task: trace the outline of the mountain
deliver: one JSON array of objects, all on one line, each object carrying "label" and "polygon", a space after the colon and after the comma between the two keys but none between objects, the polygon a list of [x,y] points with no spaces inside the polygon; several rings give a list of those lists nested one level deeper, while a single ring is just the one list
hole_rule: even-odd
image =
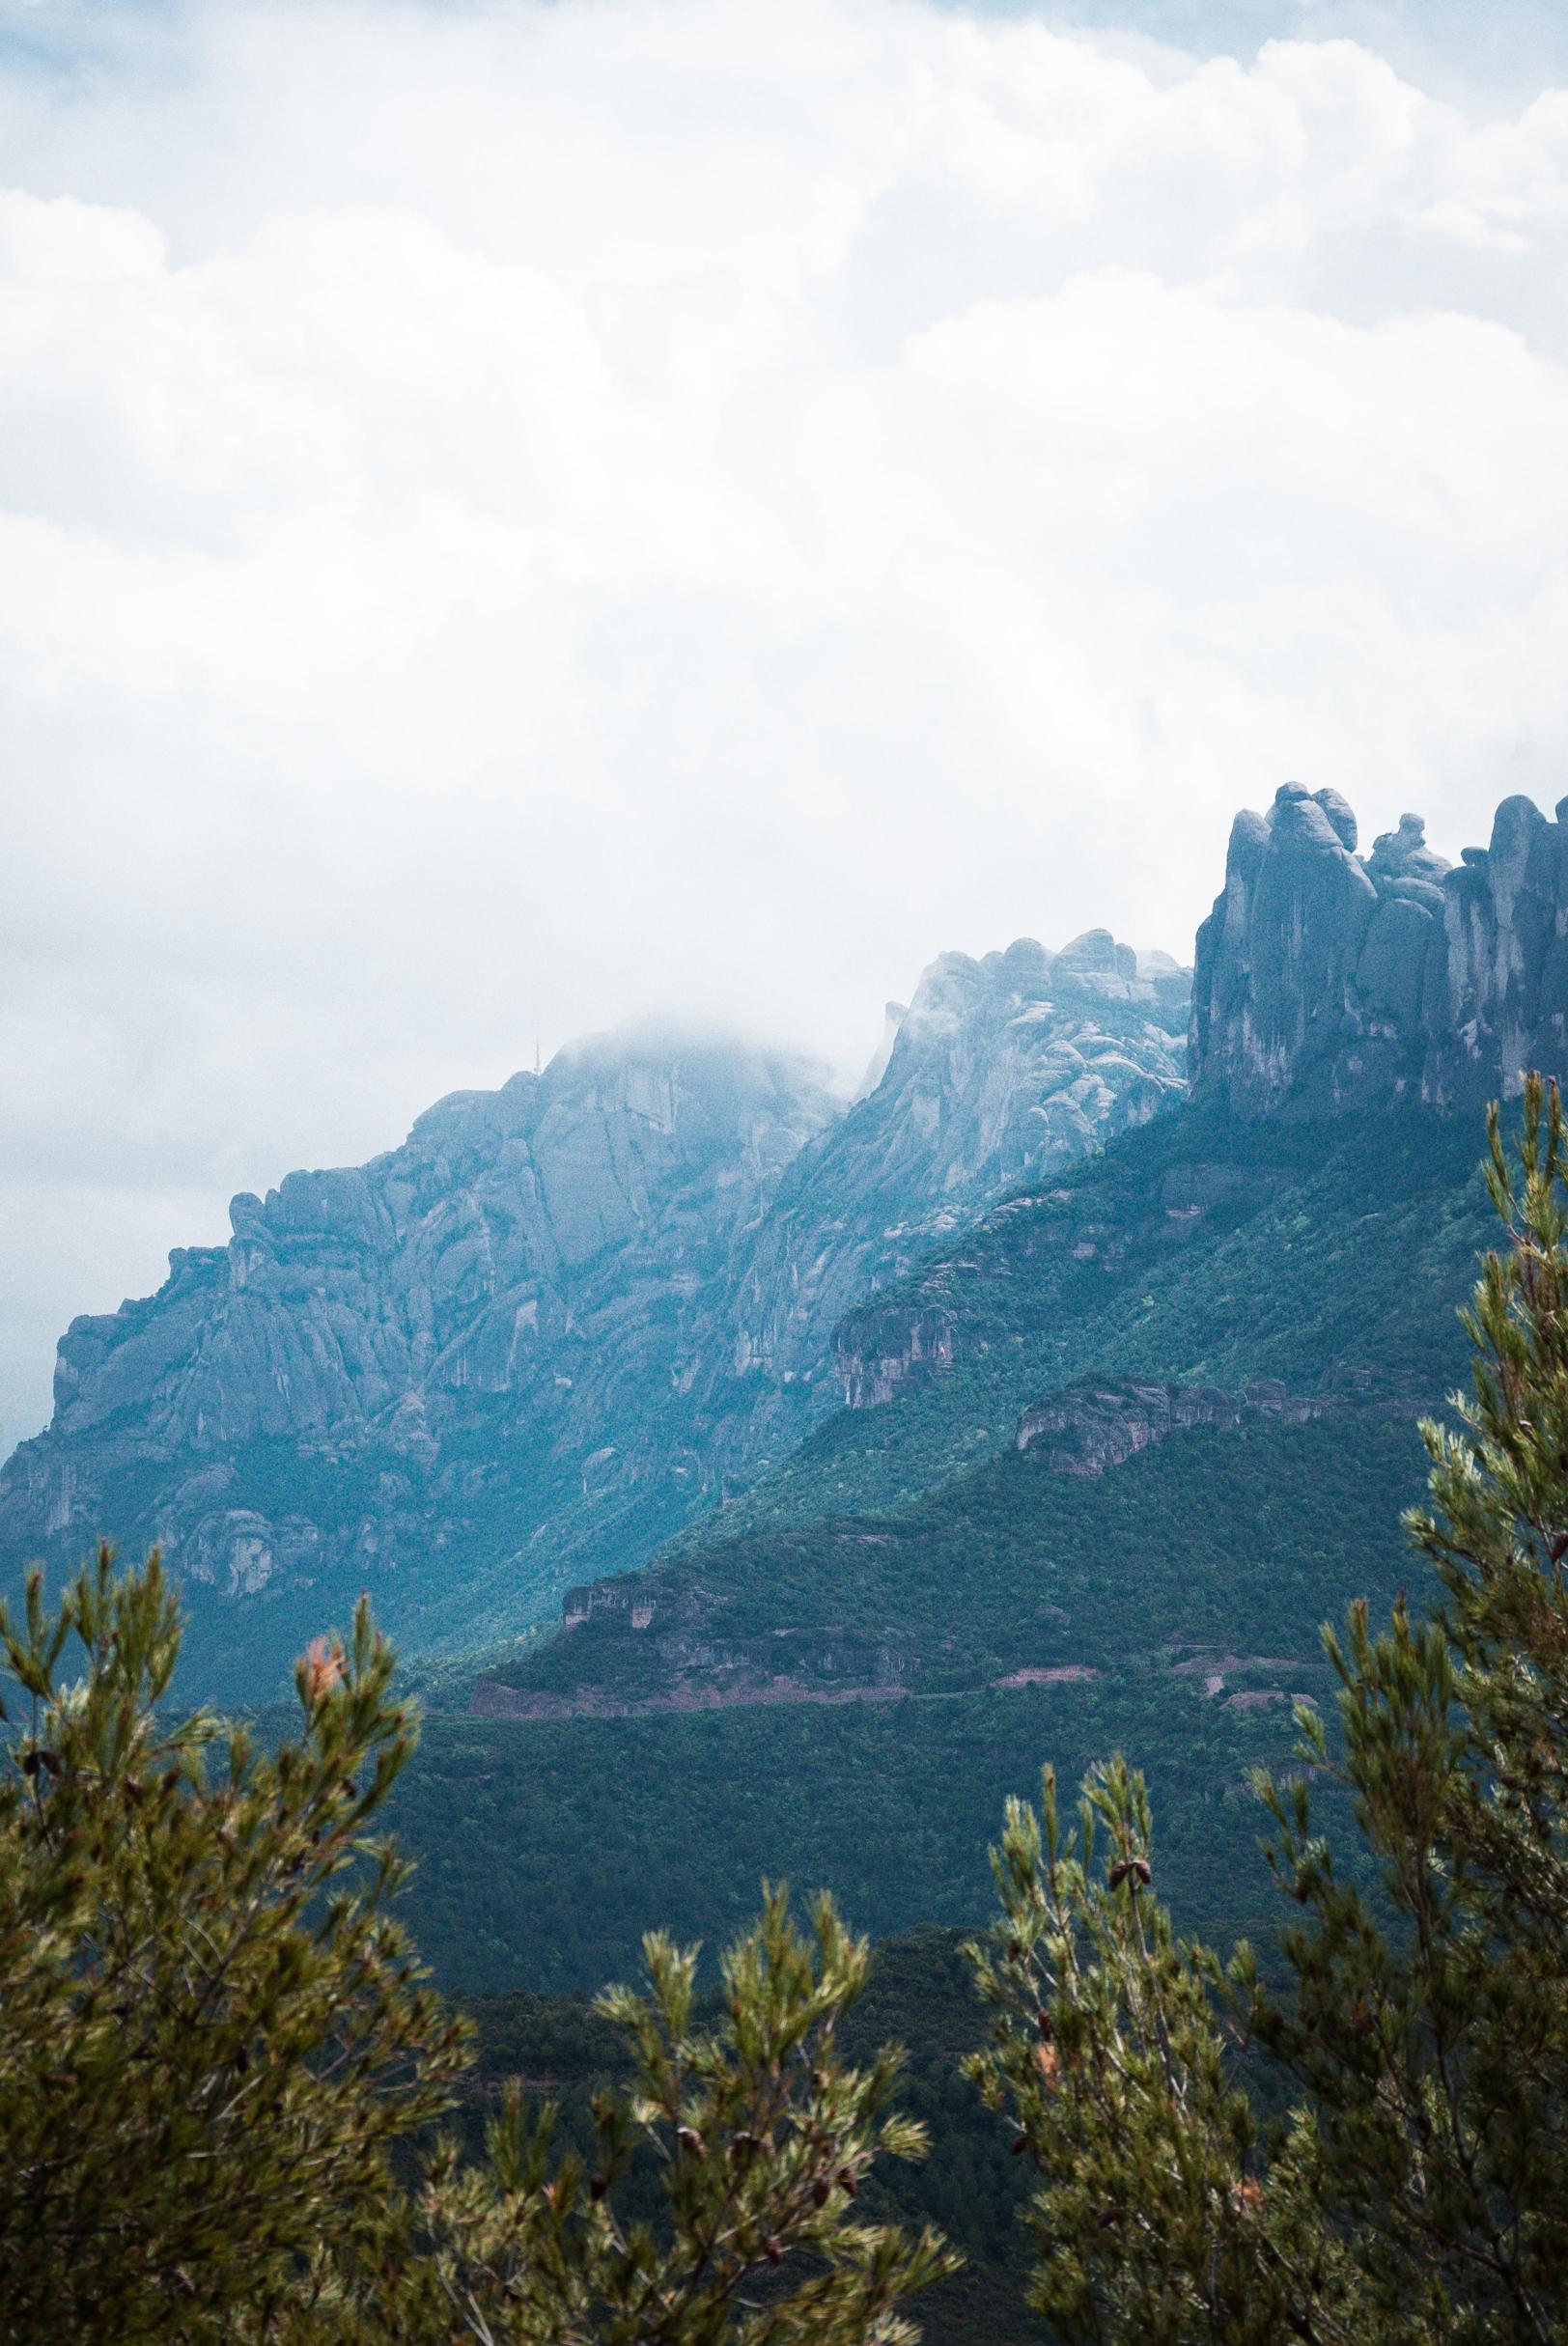
[{"label": "mountain", "polygon": [[[712,1057],[622,1040],[562,1061],[519,1088],[516,1140],[497,1139],[504,1093],[437,1112],[412,1201],[398,1151],[360,1179],[394,1216],[343,1260],[351,1328],[375,1325],[369,1296],[400,1295],[453,1195],[475,1196],[473,1278],[355,1432],[288,1430],[237,1441],[208,1415],[154,1438],[147,1372],[98,1419],[76,1420],[71,1350],[57,1425],[7,1470],[6,1495],[69,1466],[81,1475],[74,1525],[155,1523],[182,1476],[234,1469],[222,1504],[323,1526],[375,1522],[382,1473],[409,1475],[408,1538],[353,1570],[406,1646],[473,1656],[427,1679],[424,1743],[397,1791],[396,1829],[422,1857],[408,1918],[445,1981],[468,1989],[575,1989],[630,1967],[651,1923],[719,1939],[752,1909],[759,1875],[826,1885],[875,1934],[978,1919],[1003,1798],[1121,1746],[1148,1766],[1160,1822],[1159,1873],[1183,1923],[1220,1934],[1271,1924],[1247,1770],[1290,1752],[1290,1698],[1331,1699],[1316,1626],[1357,1594],[1383,1607],[1414,1575],[1398,1521],[1424,1477],[1416,1415],[1440,1409],[1466,1366],[1455,1313],[1495,1227],[1478,1180],[1483,1103],[1530,1061],[1563,1071],[1568,832],[1519,799],[1500,807],[1489,847],[1444,868],[1410,816],[1361,856],[1345,802],[1288,784],[1266,814],[1239,818],[1217,908],[1199,935],[1185,1093],[1175,1026],[1182,978],[1092,937],[1048,961],[1035,948],[935,964],[847,1110],[784,1063]],[[627,1215],[541,1292],[539,1374],[525,1389],[439,1369],[503,1357],[476,1335],[528,1300],[498,1240],[502,1201],[555,1193],[545,1103],[575,1118],[593,1067],[604,1140],[573,1160],[615,1164]],[[208,1669],[226,1635],[255,1685],[263,1638],[281,1655],[340,1609],[350,1584],[315,1560],[257,1587],[205,1591]],[[279,1194],[260,1211],[274,1232],[264,1325],[280,1347],[330,1254],[315,1223],[292,1240]],[[193,1377],[246,1286],[238,1232],[159,1372],[170,1393]],[[159,1299],[88,1327],[82,1350],[163,1322],[180,1269]],[[388,1455],[401,1418],[423,1424],[423,1484]],[[658,1073],[723,1107],[648,1111]],[[512,1634],[564,1596],[553,1635]],[[79,1392],[114,1392],[88,1358]]]},{"label": "mountain", "polygon": [[640,1031],[579,1045],[495,1091],[453,1094],[420,1118],[403,1146],[357,1169],[292,1173],[266,1197],[236,1198],[228,1245],[176,1249],[157,1295],[72,1324],[60,1345],[51,1426],[16,1451],[0,1478],[0,1567],[10,1578],[34,1554],[67,1565],[103,1532],[133,1550],[159,1539],[188,1594],[191,1664],[208,1690],[231,1701],[276,1689],[298,1643],[368,1586],[407,1656],[513,1637],[555,1612],[563,1587],[584,1573],[630,1567],[792,1445],[835,1398],[830,1332],[848,1306],[1008,1187],[1073,1161],[1104,1136],[1147,1119],[1181,1087],[1190,980],[1166,957],[1137,955],[1095,930],[1054,955],[1026,939],[981,961],[945,955],[892,1024],[876,1082],[847,1109],[807,1062],[736,1044]]},{"label": "mountain", "polygon": [[[1568,993],[1564,825],[1508,800],[1487,850],[1444,870],[1410,817],[1360,858],[1349,807],[1287,785],[1267,814],[1238,821],[1221,896],[1198,941],[1188,1098],[1050,1176],[1032,1178],[848,1310],[833,1337],[842,1404],[717,1516],[686,1530],[646,1572],[579,1584],[554,1638],[489,1661],[452,1712],[431,1717],[403,1828],[431,1857],[414,1894],[416,1927],[443,1966],[472,1985],[572,1984],[628,1960],[653,1919],[712,1939],[740,1916],[761,1873],[831,1885],[860,1924],[879,1933],[976,1919],[988,1902],[984,1852],[1007,1792],[1029,1792],[1047,1757],[1067,1776],[1117,1746],[1149,1767],[1161,1817],[1162,1879],[1185,1922],[1220,1931],[1270,1927],[1247,1767],[1290,1752],[1290,1698],[1331,1699],[1317,1626],[1358,1594],[1380,1608],[1418,1577],[1399,1525],[1425,1474],[1416,1425],[1466,1374],[1456,1312],[1496,1227],[1478,1175],[1487,1094],[1514,1092],[1526,1060],[1561,1072]],[[462,1853],[486,1849],[482,1881]]]},{"label": "mountain", "polygon": [[1231,830],[1224,887],[1197,938],[1191,1033],[1194,1098],[1225,1099],[1242,1113],[1338,1114],[1409,1100],[1454,1110],[1514,1089],[1525,1066],[1563,1073],[1568,1057],[1568,798],[1550,823],[1528,797],[1511,796],[1498,807],[1488,849],[1469,848],[1455,869],[1426,847],[1422,819],[1409,813],[1360,859],[1355,815],[1337,792],[1283,785],[1267,816],[1243,812]]},{"label": "mountain", "polygon": [[758,1229],[737,1289],[742,1367],[761,1361],[781,1381],[804,1380],[837,1400],[832,1343],[835,1327],[852,1304],[968,1221],[982,1205],[1029,1180],[1044,1179],[1154,1115],[1181,1093],[1191,975],[1162,954],[1136,955],[1103,930],[1090,931],[1054,955],[1029,939],[979,960],[945,954],[926,971],[909,1010],[888,1004],[888,1030],[865,1089],[843,1119],[799,1154]]},{"label": "mountain", "polygon": [[1404,1566],[1397,1507],[1419,1488],[1418,1413],[1439,1406],[1464,1367],[1455,1311],[1487,1231],[1472,1122],[1404,1110],[1329,1130],[1202,1106],[1169,1114],[1057,1180],[1049,1193],[1010,1200],[903,1283],[849,1315],[838,1337],[848,1404],[718,1520],[636,1577],[591,1583],[568,1596],[564,1635],[478,1678],[472,1706],[490,1715],[545,1718],[965,1693],[1014,1683],[1066,1686],[1169,1648],[1272,1654],[1314,1679],[1316,1632],[1351,1534],[1384,1576]]}]

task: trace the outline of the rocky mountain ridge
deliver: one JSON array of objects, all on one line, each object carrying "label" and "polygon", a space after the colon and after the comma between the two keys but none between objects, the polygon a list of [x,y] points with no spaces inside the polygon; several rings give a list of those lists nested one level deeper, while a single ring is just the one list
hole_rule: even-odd
[{"label": "rocky mountain ridge", "polygon": [[1516,1091],[1522,1068],[1568,1071],[1568,797],[1550,822],[1530,798],[1515,796],[1498,805],[1488,848],[1469,848],[1453,868],[1426,846],[1422,818],[1408,813],[1360,858],[1356,816],[1338,792],[1282,785],[1268,814],[1239,813],[1231,831],[1224,886],[1197,938],[1191,1019],[1190,1073],[1194,1099],[1221,1099],[1241,1113],[1337,1114],[1410,1099],[1447,1110]]},{"label": "rocky mountain ridge", "polygon": [[894,1020],[872,1087],[846,1108],[806,1062],[733,1045],[639,1032],[577,1047],[491,1093],[454,1094],[420,1118],[403,1146],[362,1167],[291,1175],[265,1198],[236,1198],[227,1246],[177,1249],[157,1296],[73,1323],[60,1346],[52,1426],[17,1450],[0,1479],[0,1567],[39,1553],[70,1561],[103,1528],[132,1546],[158,1537],[212,1624],[210,1649],[244,1663],[247,1638],[281,1646],[340,1589],[370,1583],[407,1649],[507,1634],[545,1617],[582,1566],[630,1565],[798,1435],[833,1397],[829,1331],[848,1305],[1008,1187],[1069,1161],[1180,1090],[1189,979],[1162,955],[1140,959],[1098,930],[1053,955],[1028,939],[980,961],[944,955]]},{"label": "rocky mountain ridge", "polygon": [[[1489,1098],[1513,1096],[1525,1067],[1568,1076],[1568,797],[1550,822],[1529,798],[1508,797],[1498,808],[1488,849],[1470,848],[1452,868],[1426,844],[1422,818],[1408,813],[1360,858],[1356,815],[1338,792],[1283,784],[1267,815],[1238,814],[1230,837],[1224,886],[1197,936],[1188,1060],[1190,1111],[1215,1111],[1247,1125],[1431,1110],[1441,1117],[1472,1117]],[[1135,1225],[1083,1218],[1049,1188],[993,1206],[952,1249],[938,1245],[910,1279],[888,1286],[847,1311],[835,1331],[835,1366],[847,1407],[878,1410],[961,1366],[974,1333],[959,1299],[1008,1254],[1010,1227],[1036,1252],[1067,1249],[1087,1267],[1110,1268],[1130,1244],[1178,1251],[1218,1201],[1249,1178],[1233,1142],[1233,1161],[1183,1167],[1138,1203]]]},{"label": "rocky mountain ridge", "polygon": [[1499,807],[1490,844],[1449,869],[1409,815],[1359,856],[1356,818],[1339,794],[1285,784],[1268,814],[1237,817],[1222,892],[1199,935],[1187,1050],[1195,1112],[1241,1120],[1220,1147],[1174,1158],[1157,1186],[1106,1215],[1112,1188],[1056,1193],[1076,1164],[1182,1097],[1189,984],[1180,968],[1092,930],[1055,954],[1027,939],[981,959],[944,955],[888,1024],[860,1094],[846,1107],[803,1061],[730,1046],[642,1033],[581,1046],[492,1093],[454,1095],[422,1117],[403,1147],[362,1168],[291,1176],[266,1198],[237,1198],[228,1246],[176,1250],[158,1296],[73,1325],[61,1345],[54,1423],[0,1474],[0,1572],[38,1552],[65,1563],[110,1526],[130,1545],[160,1537],[187,1584],[210,1593],[208,1655],[245,1672],[366,1583],[410,1654],[490,1646],[548,1621],[567,1587],[630,1568],[788,1456],[843,1400],[861,1412],[959,1374],[985,1320],[969,1303],[1013,1263],[1066,1254],[1063,1276],[1094,1287],[1132,1253],[1163,1263],[1287,1177],[1244,1163],[1246,1128],[1406,1108],[1467,1111],[1527,1063],[1561,1071],[1568,1054],[1568,800],[1554,823],[1517,797]]}]

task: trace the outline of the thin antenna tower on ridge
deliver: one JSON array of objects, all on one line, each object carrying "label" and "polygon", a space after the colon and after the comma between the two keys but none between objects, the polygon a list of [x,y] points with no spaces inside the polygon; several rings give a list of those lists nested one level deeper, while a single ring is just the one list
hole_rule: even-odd
[{"label": "thin antenna tower on ridge", "polygon": [[538,1030],[536,1029],[535,1074],[537,1077],[542,1072],[540,1038]]}]

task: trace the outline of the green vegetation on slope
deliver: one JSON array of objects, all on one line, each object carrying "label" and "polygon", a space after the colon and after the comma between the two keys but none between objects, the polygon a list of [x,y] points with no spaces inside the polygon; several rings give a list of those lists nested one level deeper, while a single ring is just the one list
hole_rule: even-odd
[{"label": "green vegetation on slope", "polygon": [[[1247,1863],[1259,1824],[1244,1770],[1288,1746],[1284,1695],[1328,1695],[1317,1629],[1358,1594],[1384,1607],[1411,1576],[1398,1518],[1422,1486],[1416,1409],[1438,1405],[1464,1366],[1455,1312],[1489,1233],[1472,1131],[1414,1115],[1330,1128],[1245,1125],[1182,1111],[1124,1138],[1044,1198],[1004,1209],[918,1284],[915,1300],[942,1298],[962,1335],[953,1371],[877,1409],[842,1412],[724,1520],[724,1538],[682,1549],[629,1585],[653,1617],[638,1631],[626,1604],[488,1673],[491,1699],[579,1716],[433,1718],[400,1798],[399,1827],[427,1858],[414,1894],[418,1927],[443,1976],[467,1989],[579,1986],[630,1960],[640,1932],[656,1922],[714,1941],[740,1920],[760,1875],[828,1885],[875,1935],[976,1918],[984,1892],[984,1853],[1005,1794],[1030,1792],[1048,1757],[1066,1778],[1118,1746],[1147,1764],[1160,1800],[1162,1876],[1185,1924],[1253,1930],[1268,1903]],[[1241,1384],[1270,1375],[1300,1396],[1338,1370],[1364,1373],[1330,1413],[1299,1425],[1266,1415],[1174,1434],[1099,1476],[1061,1474],[1012,1439],[1021,1409],[1090,1368]],[[1054,1669],[1097,1674],[1008,1688],[997,1680]]]},{"label": "green vegetation on slope", "polygon": [[1375,1371],[1383,1390],[1434,1405],[1464,1372],[1464,1342],[1453,1317],[1491,1232],[1477,1165],[1485,1143],[1481,1121],[1401,1111],[1328,1124],[1239,1120],[1217,1110],[1181,1107],[1118,1139],[1041,1194],[1009,1202],[913,1274],[852,1313],[840,1332],[841,1352],[869,1352],[921,1311],[938,1310],[952,1327],[956,1356],[951,1371],[906,1384],[891,1407],[839,1411],[700,1538],[730,1537],[736,1527],[885,1508],[926,1492],[981,1453],[1009,1445],[1022,1409],[1089,1374],[1122,1373],[1211,1382],[1231,1389],[1269,1377],[1302,1394],[1343,1366]]},{"label": "green vegetation on slope", "polygon": [[1358,1592],[1386,1599],[1409,1574],[1399,1512],[1420,1494],[1422,1449],[1408,1416],[1354,1413],[1295,1426],[1257,1418],[1231,1429],[1188,1429],[1096,1477],[1055,1473],[1033,1451],[994,1457],[895,1514],[765,1530],[708,1550],[637,1591],[656,1609],[648,1631],[636,1631],[624,1609],[591,1616],[509,1674],[536,1694],[649,1703],[687,1690],[765,1693],[770,1671],[821,1692],[857,1684],[956,1693],[1027,1668],[1141,1669],[1165,1650],[1278,1658],[1314,1671],[1325,1606]]},{"label": "green vegetation on slope", "polygon": [[633,1969],[642,1933],[659,1925],[714,1946],[750,1913],[761,1877],[831,1889],[859,1927],[882,1939],[929,1921],[957,1926],[979,1921],[989,1901],[986,1855],[1008,1793],[1031,1794],[1045,1758],[1074,1776],[1104,1751],[1121,1746],[1146,1759],[1162,1815],[1162,1871],[1185,1922],[1208,1930],[1255,1929],[1272,1901],[1250,1859],[1262,1820],[1246,1771],[1287,1754],[1292,1734],[1284,1704],[1238,1710],[1204,1696],[1202,1681],[1158,1666],[1121,1682],[1094,1681],[882,1704],[798,1705],[646,1718],[547,1721],[432,1718],[391,1805],[391,1826],[421,1862],[404,1912],[443,1986],[469,1994],[514,1988],[584,1989]]},{"label": "green vegetation on slope", "polygon": [[[1063,2346],[1267,2346],[1302,2335],[1413,2346],[1558,2336],[1564,2260],[1564,1554],[1568,1550],[1568,1136],[1555,1096],[1531,1088],[1517,1200],[1499,1152],[1494,1192],[1511,1223],[1511,1246],[1488,1259],[1473,1324],[1484,1355],[1457,1434],[1430,1431],[1429,1511],[1410,1520],[1444,1609],[1394,1602],[1386,1631],[1356,1604],[1326,1659],[1341,1690],[1333,1726],[1321,1700],[1298,1702],[1293,1762],[1282,1710],[1313,1570],[1362,1530],[1367,1483],[1398,1478],[1398,1422],[1341,1376],[1332,1412],[1291,1424],[1268,1405],[1162,1438],[1100,1477],[1064,1472],[1068,1448],[994,1462],[904,1510],[925,1546],[866,1574],[858,1595],[874,1620],[902,1594],[910,1639],[897,1690],[795,1687],[704,1713],[436,1719],[392,1812],[428,1862],[412,1899],[428,1950],[450,1982],[491,1987],[547,1934],[558,1978],[580,1962],[564,1883],[583,1900],[595,1976],[631,1953],[651,1882],[711,1939],[707,1970],[661,1937],[641,1940],[648,1992],[611,1991],[595,2010],[538,1990],[480,1999],[481,2065],[465,2082],[453,2035],[379,1910],[404,1869],[359,1834],[412,1753],[407,1717],[387,1701],[390,1657],[361,1608],[350,1651],[320,1639],[297,1671],[304,1735],[264,1749],[205,1718],[170,1728],[155,1707],[167,1692],[179,1633],[156,1563],[115,1584],[106,1559],[68,1596],[57,1623],[31,1593],[20,1634],[0,1616],[12,1674],[30,1699],[0,1756],[0,1901],[16,1955],[3,2043],[24,2153],[0,2196],[14,2281],[40,2338],[78,2334],[113,2297],[119,2335],[455,2342],[467,2329],[538,2346],[581,2311],[588,2332],[643,2334],[651,2306],[672,2346],[750,2334],[737,2307],[759,2291],[781,2338],[872,2346],[900,2297],[951,2275],[931,2304],[934,2346],[1025,2346],[1021,2285]],[[982,2044],[951,1933],[926,1927],[888,1946],[870,1973],[822,1901],[810,1941],[776,1888],[745,1929],[730,1869],[838,1878],[882,1932],[913,1898],[979,1922],[987,1898],[979,1849],[1003,1801],[1050,1762],[1040,1810],[1011,1797],[979,1989],[993,2017]],[[1077,1606],[1096,1659],[962,1687],[940,1683],[1004,1659],[1005,1596],[1034,1577]],[[835,1593],[828,1552],[801,1528],[763,1543],[797,1600]],[[984,1527],[983,1604],[954,1609],[946,1541]],[[458,2090],[458,2117],[485,2161],[455,2144],[423,2166],[419,2121]],[[1273,1656],[1225,1653],[1190,1630],[1267,1628]],[[1358,1556],[1380,1616],[1408,1548]],[[663,1653],[690,1669],[733,1668],[744,1636]],[[912,2047],[905,2113],[892,2111],[890,2034]],[[1081,1822],[1063,1836],[1055,1777],[1083,1774]],[[1024,2273],[1016,2222],[1027,2153],[1033,2271]],[[828,1525],[831,1542],[884,1553],[899,1541]],[[884,2164],[920,2151],[923,2118],[941,2147],[923,2172]],[[733,1597],[742,1629],[767,1625],[742,1572]],[[970,2257],[965,2274],[924,2226],[943,2220]],[[1032,1629],[1072,1632],[1075,1613],[1052,1599]],[[1151,1758],[1153,1809],[1141,1777],[1109,1749]],[[1269,1817],[1266,1865],[1237,1861]],[[564,2097],[562,2164],[544,2098]]]}]

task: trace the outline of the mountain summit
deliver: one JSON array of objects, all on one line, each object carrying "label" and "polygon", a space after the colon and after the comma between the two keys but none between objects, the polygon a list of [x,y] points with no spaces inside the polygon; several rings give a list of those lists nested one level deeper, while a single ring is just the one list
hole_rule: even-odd
[{"label": "mountain summit", "polygon": [[1568,1063],[1568,798],[1550,823],[1528,797],[1510,796],[1498,809],[1488,849],[1469,848],[1456,868],[1427,848],[1421,817],[1408,813],[1360,858],[1356,818],[1338,792],[1282,785],[1268,814],[1239,813],[1231,833],[1224,887],[1197,936],[1190,1067],[1195,1100],[1222,1100],[1241,1113],[1336,1113],[1410,1099],[1446,1109],[1515,1091],[1525,1066],[1561,1074]]}]

